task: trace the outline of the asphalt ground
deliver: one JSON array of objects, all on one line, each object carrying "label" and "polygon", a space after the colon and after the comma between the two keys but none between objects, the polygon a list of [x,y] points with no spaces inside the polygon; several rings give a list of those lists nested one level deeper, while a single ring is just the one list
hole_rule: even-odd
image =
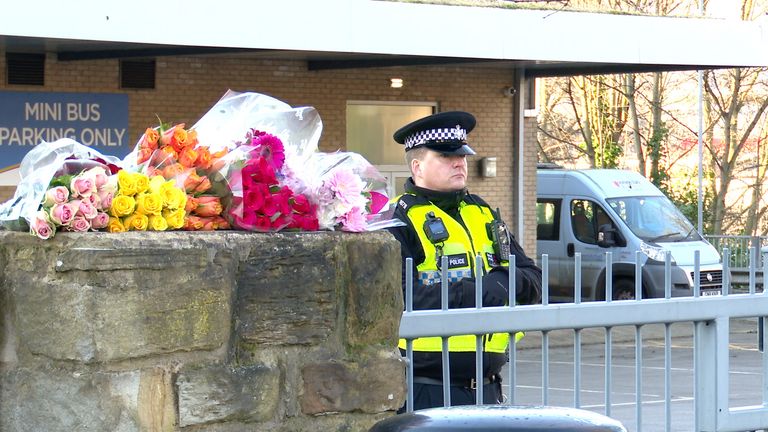
[{"label": "asphalt ground", "polygon": [[[642,327],[642,394],[639,424],[636,396],[636,330],[634,326],[612,328],[610,408],[606,408],[605,377],[606,362],[605,329],[586,329],[581,331],[581,378],[578,407],[612,417],[622,422],[629,431],[694,431],[693,391],[693,326],[690,322],[670,325],[671,336],[670,405],[666,407],[665,367],[665,325],[646,325]],[[547,356],[550,364],[547,375],[542,372],[542,334],[538,332],[529,333],[517,345],[514,405],[576,406],[574,367],[574,331],[549,331]],[[729,354],[730,408],[761,404],[763,387],[762,356],[758,344],[757,319],[731,319],[730,326]],[[502,370],[504,393],[509,396],[508,368]]]}]

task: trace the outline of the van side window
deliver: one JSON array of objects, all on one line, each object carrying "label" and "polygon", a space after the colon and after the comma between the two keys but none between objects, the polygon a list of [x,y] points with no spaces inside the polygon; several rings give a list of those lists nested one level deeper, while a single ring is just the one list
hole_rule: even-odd
[{"label": "van side window", "polygon": [[594,203],[589,200],[572,200],[570,212],[572,228],[575,238],[582,242],[592,244],[596,244],[596,233],[595,220]]},{"label": "van side window", "polygon": [[596,212],[597,229],[599,230],[601,226],[606,225],[610,225],[610,227],[615,229],[615,225],[610,217],[602,207],[603,206],[596,205],[595,214]]},{"label": "van side window", "polygon": [[537,240],[551,240],[555,241],[559,240],[560,212],[561,204],[561,200],[549,199],[538,199],[536,205],[537,227]]},{"label": "van side window", "polygon": [[576,199],[571,202],[571,220],[574,236],[581,242],[592,244],[597,244],[597,234],[600,226],[608,224],[615,228],[615,227],[610,217],[600,205],[592,201]]}]

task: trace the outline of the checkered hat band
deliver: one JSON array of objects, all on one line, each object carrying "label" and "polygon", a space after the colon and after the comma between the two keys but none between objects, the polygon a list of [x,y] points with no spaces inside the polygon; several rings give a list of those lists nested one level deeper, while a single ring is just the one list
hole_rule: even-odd
[{"label": "checkered hat band", "polygon": [[431,142],[436,141],[460,141],[465,142],[467,137],[467,132],[465,129],[458,127],[448,129],[448,128],[431,129],[420,131],[406,138],[404,142],[406,148],[411,148]]}]

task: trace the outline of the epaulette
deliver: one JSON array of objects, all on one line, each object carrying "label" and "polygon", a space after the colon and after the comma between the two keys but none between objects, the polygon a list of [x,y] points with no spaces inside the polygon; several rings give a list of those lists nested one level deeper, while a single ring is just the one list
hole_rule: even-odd
[{"label": "epaulette", "polygon": [[429,202],[426,198],[411,194],[405,193],[400,196],[397,201],[397,208],[402,211],[407,212],[409,208],[415,205],[419,204],[423,205],[425,204],[429,204]]}]

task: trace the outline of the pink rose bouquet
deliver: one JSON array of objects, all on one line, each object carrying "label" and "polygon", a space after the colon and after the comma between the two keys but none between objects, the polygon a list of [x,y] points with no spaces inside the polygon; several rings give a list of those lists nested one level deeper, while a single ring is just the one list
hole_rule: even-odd
[{"label": "pink rose bouquet", "polygon": [[0,225],[8,229],[19,231],[28,231],[41,238],[52,238],[58,230],[77,231],[99,230],[104,228],[106,218],[104,211],[109,205],[114,194],[115,183],[109,178],[120,170],[121,161],[116,157],[102,154],[93,148],[85,146],[69,138],[64,138],[53,142],[41,142],[28,152],[22,160],[19,168],[20,180],[12,199],[0,204]]},{"label": "pink rose bouquet", "polygon": [[109,216],[107,212],[112,204],[113,197],[117,191],[117,180],[107,166],[100,164],[75,174],[65,174],[53,178],[50,183],[45,193],[41,208],[34,216],[30,224],[30,232],[43,240],[53,237],[58,230],[80,232],[102,230],[106,228],[109,221]]}]

